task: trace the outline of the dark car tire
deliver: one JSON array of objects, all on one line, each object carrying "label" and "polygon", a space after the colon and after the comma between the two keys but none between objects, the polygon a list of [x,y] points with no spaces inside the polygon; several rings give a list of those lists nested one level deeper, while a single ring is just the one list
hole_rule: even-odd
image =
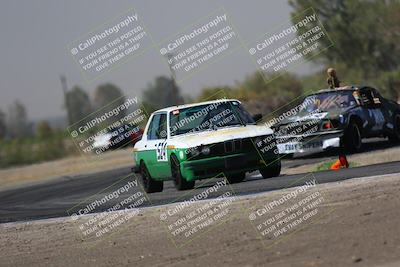
[{"label": "dark car tire", "polygon": [[396,116],[394,118],[394,132],[389,137],[389,141],[392,142],[400,142],[400,114],[396,114]]},{"label": "dark car tire", "polygon": [[264,179],[275,177],[278,177],[280,175],[281,169],[281,164],[279,161],[279,164],[276,164],[270,167],[264,168],[263,168],[259,170],[261,174]]},{"label": "dark car tire", "polygon": [[227,175],[226,174],[226,178],[230,184],[238,183],[242,182],[245,178],[246,177],[245,175],[246,173],[244,172],[243,173],[239,173]]},{"label": "dark car tire", "polygon": [[362,138],[360,130],[358,124],[354,122],[351,122],[344,135],[344,146],[347,151],[352,152],[357,152],[361,150],[362,146]]},{"label": "dark car tire", "polygon": [[152,178],[144,162],[142,161],[140,164],[141,183],[142,183],[143,186],[146,193],[150,193],[161,192],[163,191],[163,181],[157,181]]},{"label": "dark car tire", "polygon": [[171,171],[174,184],[177,190],[186,190],[193,189],[195,185],[195,181],[188,181],[182,176],[180,168],[180,163],[176,156],[172,154],[171,159]]}]

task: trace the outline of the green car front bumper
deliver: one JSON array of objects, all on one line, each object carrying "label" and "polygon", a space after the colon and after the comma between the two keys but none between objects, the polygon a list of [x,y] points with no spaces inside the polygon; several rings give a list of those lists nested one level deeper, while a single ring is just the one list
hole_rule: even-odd
[{"label": "green car front bumper", "polygon": [[240,173],[258,170],[264,168],[269,168],[274,166],[280,164],[280,159],[276,156],[266,158],[261,156],[257,153],[240,153],[224,156],[218,156],[202,159],[183,161],[180,165],[182,175],[189,181],[214,177],[222,173],[225,175]]}]

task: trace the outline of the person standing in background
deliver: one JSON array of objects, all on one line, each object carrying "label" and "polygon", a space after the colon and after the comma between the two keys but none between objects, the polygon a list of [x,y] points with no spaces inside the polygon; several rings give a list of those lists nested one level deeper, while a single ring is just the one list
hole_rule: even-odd
[{"label": "person standing in background", "polygon": [[[344,148],[342,147],[338,149],[338,156],[339,156],[338,160],[333,163],[330,168],[332,170],[338,170],[342,168],[349,168],[349,164],[345,153],[346,152]],[[330,89],[334,89],[340,87],[340,81],[337,76],[336,71],[336,70],[332,68],[328,68],[327,71],[328,76],[327,81],[328,85]]]},{"label": "person standing in background", "polygon": [[332,68],[328,68],[327,71],[328,76],[327,81],[328,85],[330,89],[334,89],[338,87],[340,87],[340,81],[337,76],[336,71],[336,70]]}]

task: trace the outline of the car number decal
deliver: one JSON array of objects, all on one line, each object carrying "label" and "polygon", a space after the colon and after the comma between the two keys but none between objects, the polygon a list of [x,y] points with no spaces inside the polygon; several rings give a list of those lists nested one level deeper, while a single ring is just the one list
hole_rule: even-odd
[{"label": "car number decal", "polygon": [[167,143],[168,142],[164,141],[157,144],[156,152],[157,160],[158,161],[167,161],[167,156],[166,149]]}]

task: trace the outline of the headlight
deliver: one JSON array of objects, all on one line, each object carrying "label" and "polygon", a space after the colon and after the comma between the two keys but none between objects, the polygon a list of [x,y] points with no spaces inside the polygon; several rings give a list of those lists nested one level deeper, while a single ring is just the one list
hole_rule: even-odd
[{"label": "headlight", "polygon": [[340,114],[339,117],[339,122],[342,124],[344,124],[346,120],[347,119],[343,116],[345,115]]},{"label": "headlight", "polygon": [[195,157],[199,155],[200,153],[197,147],[191,147],[193,148],[189,148],[188,151],[189,158]]},{"label": "headlight", "polygon": [[201,153],[205,155],[211,154],[210,153],[210,148],[208,146],[204,146],[203,148],[202,146]]}]

